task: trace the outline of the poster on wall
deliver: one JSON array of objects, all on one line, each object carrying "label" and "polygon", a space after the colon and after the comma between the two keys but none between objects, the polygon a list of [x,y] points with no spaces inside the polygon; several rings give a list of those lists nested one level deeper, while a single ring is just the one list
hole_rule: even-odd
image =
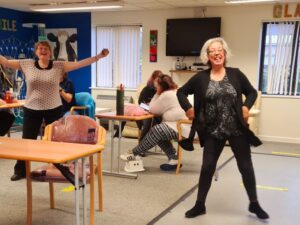
[{"label": "poster on wall", "polygon": [[52,48],[54,61],[55,60],[73,61],[77,61],[78,56],[77,45],[77,29],[75,28],[61,28],[57,29],[53,28],[55,29],[45,29],[45,34]]},{"label": "poster on wall", "polygon": [[150,62],[157,62],[157,40],[158,30],[150,30]]}]

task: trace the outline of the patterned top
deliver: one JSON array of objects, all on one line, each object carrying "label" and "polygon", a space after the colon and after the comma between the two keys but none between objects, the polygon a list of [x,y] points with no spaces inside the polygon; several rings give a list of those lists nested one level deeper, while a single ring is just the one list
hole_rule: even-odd
[{"label": "patterned top", "polygon": [[39,67],[35,60],[29,59],[20,60],[21,69],[25,75],[27,87],[27,90],[25,103],[25,107],[30,109],[37,110],[46,110],[53,109],[63,104],[62,103],[59,93],[59,86],[60,80],[64,73],[63,66],[64,62],[60,61],[50,61],[48,68],[43,69]]},{"label": "patterned top", "polygon": [[239,128],[237,114],[235,110],[235,106],[237,97],[237,93],[234,87],[230,83],[228,79],[227,75],[225,75],[223,80],[217,81],[210,80],[206,94],[205,120],[206,120],[208,134],[218,139],[225,139],[231,136],[238,136],[242,134]]}]

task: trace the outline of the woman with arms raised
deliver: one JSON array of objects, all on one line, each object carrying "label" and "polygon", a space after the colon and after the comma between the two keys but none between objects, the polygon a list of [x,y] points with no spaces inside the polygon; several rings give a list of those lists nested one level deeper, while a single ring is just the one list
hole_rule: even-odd
[{"label": "woman with arms raised", "polygon": [[[89,65],[108,55],[109,53],[108,49],[103,49],[101,53],[93,57],[87,58],[77,62],[55,61],[51,60],[52,56],[51,47],[47,41],[36,42],[35,49],[36,60],[32,59],[14,60],[8,60],[4,57],[0,55],[0,64],[13,69],[21,70],[25,74],[27,85],[27,90],[24,108],[23,139],[36,139],[38,135],[43,120],[45,121],[46,125],[51,123],[63,116],[63,110],[62,103],[59,92],[60,87],[59,84],[64,74],[66,73]],[[25,168],[25,162],[18,160],[14,169],[14,174],[11,178],[12,181],[18,180],[24,178],[26,173]],[[69,181],[73,183],[73,177],[68,170],[59,164],[54,165],[64,174]]]}]

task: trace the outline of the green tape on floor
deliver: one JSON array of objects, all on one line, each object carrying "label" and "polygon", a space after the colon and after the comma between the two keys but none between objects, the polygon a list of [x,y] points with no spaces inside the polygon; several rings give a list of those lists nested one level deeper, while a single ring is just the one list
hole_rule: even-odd
[{"label": "green tape on floor", "polygon": [[[288,190],[288,188],[276,187],[268,186],[256,185],[257,189],[272,190],[279,191],[283,191],[287,192]],[[242,186],[244,186],[242,182],[241,185]]]},{"label": "green tape on floor", "polygon": [[277,155],[293,156],[297,156],[300,157],[300,154],[295,153],[281,152],[272,152],[272,154]]}]

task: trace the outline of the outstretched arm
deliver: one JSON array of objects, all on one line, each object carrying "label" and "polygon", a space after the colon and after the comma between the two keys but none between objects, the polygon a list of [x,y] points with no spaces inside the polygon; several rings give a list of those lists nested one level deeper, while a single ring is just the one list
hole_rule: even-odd
[{"label": "outstretched arm", "polygon": [[9,60],[4,57],[1,54],[0,57],[0,64],[4,66],[4,67],[13,68],[11,69],[21,70],[21,66],[20,65],[19,60]]},{"label": "outstretched arm", "polygon": [[97,61],[102,58],[106,57],[109,53],[109,50],[107,49],[103,49],[100,53],[93,57],[88,58],[75,62],[64,62],[64,72],[69,72],[80,68],[83,67],[87,66]]}]

